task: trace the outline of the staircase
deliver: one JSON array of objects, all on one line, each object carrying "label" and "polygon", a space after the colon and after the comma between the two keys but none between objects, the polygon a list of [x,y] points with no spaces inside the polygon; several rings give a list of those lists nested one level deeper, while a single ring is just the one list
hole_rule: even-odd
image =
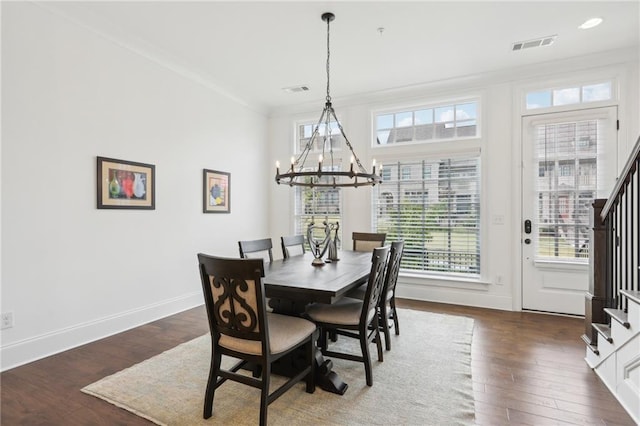
[{"label": "staircase", "polygon": [[596,344],[588,344],[586,352],[586,361],[637,423],[640,424],[640,292],[621,290],[620,294],[628,301],[628,311],[610,308],[603,308],[610,319],[608,323],[593,323],[592,327],[597,332]]},{"label": "staircase", "polygon": [[609,198],[594,200],[589,255],[589,290],[585,295],[585,332],[582,337],[586,344],[586,361],[636,422],[640,425],[640,142],[639,138]]}]

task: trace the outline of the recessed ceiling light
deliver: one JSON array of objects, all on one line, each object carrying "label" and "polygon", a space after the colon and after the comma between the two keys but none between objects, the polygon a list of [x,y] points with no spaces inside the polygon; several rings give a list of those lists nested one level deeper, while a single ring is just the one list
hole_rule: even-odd
[{"label": "recessed ceiling light", "polygon": [[603,19],[601,18],[591,18],[586,21],[581,25],[577,28],[582,29],[588,29],[593,28],[597,26],[602,23]]}]

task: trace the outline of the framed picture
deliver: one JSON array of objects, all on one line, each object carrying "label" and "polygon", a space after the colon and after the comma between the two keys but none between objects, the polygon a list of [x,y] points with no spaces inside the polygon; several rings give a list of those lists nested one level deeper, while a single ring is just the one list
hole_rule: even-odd
[{"label": "framed picture", "polygon": [[230,173],[204,169],[203,172],[203,213],[230,213]]},{"label": "framed picture", "polygon": [[102,157],[97,157],[97,209],[155,209],[155,165]]}]

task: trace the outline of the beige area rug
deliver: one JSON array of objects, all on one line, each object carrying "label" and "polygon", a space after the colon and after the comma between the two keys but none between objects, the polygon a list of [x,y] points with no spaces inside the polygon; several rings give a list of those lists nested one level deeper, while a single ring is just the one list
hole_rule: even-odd
[{"label": "beige area rug", "polygon": [[[334,369],[349,386],[343,396],[326,392],[317,387],[315,394],[307,394],[303,383],[299,383],[270,405],[268,411],[268,425],[439,425],[474,424],[474,405],[471,375],[471,345],[473,320],[465,317],[437,314],[403,309],[399,311],[401,335],[392,335],[392,351],[384,351],[384,362],[377,362],[375,344],[371,346],[373,361],[373,388],[365,384],[364,364],[333,358]],[[81,390],[161,425],[258,425],[259,390],[229,380],[216,391],[213,416],[207,420],[202,419],[203,401],[210,360],[210,336],[204,335],[87,386]],[[357,340],[342,337],[334,345],[359,351]],[[275,375],[272,381],[273,389],[283,381]],[[235,360],[226,358],[227,366]]]}]

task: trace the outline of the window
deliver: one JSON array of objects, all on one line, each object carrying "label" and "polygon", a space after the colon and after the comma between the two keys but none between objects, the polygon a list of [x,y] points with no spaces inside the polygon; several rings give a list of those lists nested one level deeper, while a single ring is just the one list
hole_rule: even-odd
[{"label": "window", "polygon": [[423,142],[433,140],[448,139],[464,137],[473,137],[477,135],[477,102],[464,102],[466,103],[444,105],[430,108],[421,108],[377,115],[376,119],[377,145],[385,145],[398,144],[406,142]]},{"label": "window", "polygon": [[533,92],[526,93],[526,110],[534,109],[583,103],[612,100],[612,81],[607,81],[600,83],[580,86],[550,89]]},{"label": "window", "polygon": [[589,225],[590,203],[596,198],[598,185],[598,149],[603,150],[603,143],[599,140],[598,120],[589,120],[540,125],[535,128],[536,157],[534,160],[539,169],[536,187],[538,201],[537,260],[559,260],[586,264],[588,260],[589,240]]},{"label": "window", "polygon": [[[402,239],[406,242],[401,268],[414,273],[460,275],[477,278],[480,274],[480,159],[476,154],[465,157],[415,160],[409,161],[383,161],[383,170],[388,171],[388,178],[374,188],[374,232],[385,232],[389,241]],[[412,170],[413,180],[404,179],[407,169]]]},{"label": "window", "polygon": [[[342,209],[341,195],[340,188],[319,188],[295,187],[295,204],[294,208],[295,226],[294,233],[306,236],[309,224],[314,221],[316,225],[321,225],[325,219],[332,223],[338,222],[342,223],[341,213]],[[308,144],[315,128],[317,124],[305,124],[298,125],[298,140],[297,146],[300,151]],[[342,146],[343,138],[335,122],[330,122],[330,127],[332,136],[331,141],[334,150],[339,150]],[[334,167],[339,170],[341,166],[341,160],[334,157]],[[322,146],[317,146],[312,149],[313,153],[322,151]],[[324,238],[318,229],[316,238]],[[324,129],[318,129],[321,135],[324,133]],[[319,138],[321,144],[323,138]],[[325,169],[331,166],[324,166]]]}]

